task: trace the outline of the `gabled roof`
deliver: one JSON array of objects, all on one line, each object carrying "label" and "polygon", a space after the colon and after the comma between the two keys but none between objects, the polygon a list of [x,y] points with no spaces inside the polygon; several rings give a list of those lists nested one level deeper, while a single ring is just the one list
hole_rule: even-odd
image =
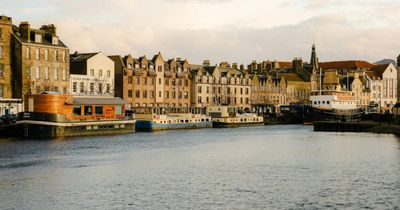
[{"label": "gabled roof", "polygon": [[305,82],[300,76],[294,73],[281,73],[279,74],[282,78],[283,76],[286,81],[297,82]]},{"label": "gabled roof", "polygon": [[92,57],[98,54],[100,52],[90,53],[79,53],[75,52],[75,53],[70,55],[70,61],[71,63],[76,62],[85,62]]},{"label": "gabled roof", "polygon": [[368,69],[374,67],[374,65],[367,62],[367,61],[354,60],[350,60],[348,61],[341,61],[323,62],[319,63],[319,64],[322,69],[355,69]]},{"label": "gabled roof", "polygon": [[382,78],[383,74],[389,66],[391,64],[383,64],[381,65],[377,65],[370,69],[370,71],[374,73],[374,74],[380,78]]}]

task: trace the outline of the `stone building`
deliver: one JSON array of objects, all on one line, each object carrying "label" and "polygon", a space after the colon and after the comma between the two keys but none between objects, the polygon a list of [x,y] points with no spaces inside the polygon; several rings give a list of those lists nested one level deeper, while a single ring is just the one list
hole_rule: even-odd
[{"label": "stone building", "polygon": [[130,54],[124,57],[118,56],[111,56],[109,57],[115,61],[116,87],[116,93],[120,94],[123,98],[129,102],[131,107],[189,107],[191,104],[191,82],[189,70],[189,61],[180,59],[180,58],[167,60],[166,62],[160,52],[151,59],[149,59],[145,56],[138,58],[133,58]]},{"label": "stone building", "polygon": [[63,93],[69,93],[69,48],[58,38],[55,25],[44,25],[39,29],[31,29],[29,22],[21,22],[19,26],[15,26],[13,30],[13,80],[13,98],[22,98],[24,95],[32,93],[39,93],[43,91],[53,91]]},{"label": "stone building", "polygon": [[70,88],[72,95],[77,96],[101,96],[110,97],[114,96],[114,78],[115,74],[114,69],[114,61],[102,53],[101,52],[89,53],[80,53],[76,52],[70,55]]},{"label": "stone building", "polygon": [[229,105],[238,107],[243,109],[250,108],[251,90],[251,80],[248,73],[232,67],[224,61],[218,66],[210,66],[207,62],[202,66],[192,66],[191,71],[193,76],[192,95],[192,102],[197,107],[203,107],[219,105]]},{"label": "stone building", "polygon": [[270,113],[277,113],[279,106],[283,105],[287,102],[286,93],[286,86],[285,82],[278,77],[273,77],[270,75],[266,77],[264,76],[253,76],[252,83],[251,105],[259,112]]}]

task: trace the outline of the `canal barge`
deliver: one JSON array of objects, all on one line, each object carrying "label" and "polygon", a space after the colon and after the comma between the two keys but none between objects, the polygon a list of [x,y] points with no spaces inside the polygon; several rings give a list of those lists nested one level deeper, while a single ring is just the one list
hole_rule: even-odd
[{"label": "canal barge", "polygon": [[202,110],[198,108],[183,108],[161,107],[139,107],[133,109],[137,121],[136,124],[136,130],[149,132],[167,130],[193,129],[208,128],[212,128],[211,118],[202,113]]},{"label": "canal barge", "polygon": [[244,112],[240,113],[239,108],[231,106],[212,106],[207,108],[207,115],[211,117],[213,126],[213,128],[233,128],[237,127],[256,126],[260,126],[264,125],[264,118],[253,113],[248,113]]},{"label": "canal barge", "polygon": [[24,106],[26,111],[18,114],[18,119],[16,123],[17,136],[24,138],[52,138],[78,136],[105,135],[112,134],[131,133],[135,132],[135,120],[130,116],[125,116],[125,106],[127,102],[120,98],[104,97],[99,98],[93,97],[74,97],[68,94],[61,94],[53,92],[45,92],[41,94],[29,95],[25,96],[25,102]]}]

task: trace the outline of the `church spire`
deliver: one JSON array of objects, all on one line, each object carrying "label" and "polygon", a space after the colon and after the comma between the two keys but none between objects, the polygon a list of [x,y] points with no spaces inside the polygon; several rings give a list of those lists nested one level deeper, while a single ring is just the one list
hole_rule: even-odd
[{"label": "church spire", "polygon": [[318,58],[316,52],[316,47],[314,43],[312,46],[312,51],[310,63],[313,67],[315,69],[319,69],[319,65],[318,62],[319,64]]}]

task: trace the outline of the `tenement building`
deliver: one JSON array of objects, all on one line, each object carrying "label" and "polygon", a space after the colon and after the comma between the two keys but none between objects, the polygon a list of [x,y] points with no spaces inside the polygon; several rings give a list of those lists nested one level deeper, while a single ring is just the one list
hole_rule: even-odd
[{"label": "tenement building", "polygon": [[149,59],[145,56],[134,58],[130,54],[124,57],[116,56],[111,56],[109,57],[115,61],[116,87],[116,93],[121,94],[123,98],[129,102],[132,108],[137,107],[189,107],[191,104],[191,82],[189,70],[190,66],[188,60],[176,59],[164,60],[164,59],[160,52],[151,59]]},{"label": "tenement building", "polygon": [[31,29],[29,22],[21,22],[19,27],[14,27],[13,36],[14,41],[13,52],[14,56],[13,77],[13,97],[17,98],[21,98],[26,94],[35,93],[39,93],[43,91],[53,91],[63,93],[69,93],[69,48],[58,38],[55,25],[44,25],[39,29]]},{"label": "tenement building", "polygon": [[227,62],[223,62],[218,66],[210,66],[208,61],[206,61],[203,66],[194,65],[190,68],[193,75],[192,96],[192,101],[196,107],[203,107],[221,105],[229,105],[244,109],[250,108],[251,88],[252,81],[251,80],[248,73],[232,67]]},{"label": "tenement building", "polygon": [[110,97],[114,96],[114,78],[115,74],[114,69],[115,68],[114,61],[102,53],[101,52],[89,53],[80,53],[76,52],[70,55],[70,89],[72,94],[76,96],[93,96]]}]

